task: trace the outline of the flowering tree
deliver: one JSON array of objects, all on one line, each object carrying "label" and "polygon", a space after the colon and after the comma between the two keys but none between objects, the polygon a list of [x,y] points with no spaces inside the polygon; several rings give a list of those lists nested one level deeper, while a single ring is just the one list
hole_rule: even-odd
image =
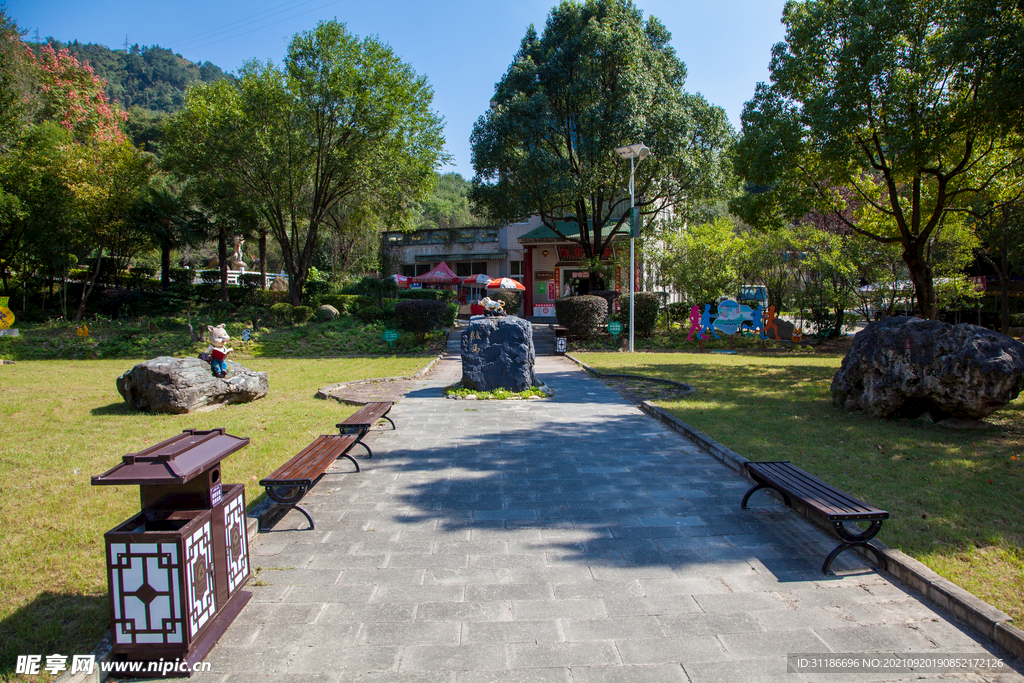
[{"label": "flowering tree", "polygon": [[127,113],[108,101],[105,92],[105,82],[96,75],[88,63],[82,64],[65,48],[56,52],[50,44],[41,47],[38,57],[25,45],[26,59],[32,60],[36,75],[38,119],[53,120],[72,133],[77,142],[89,142],[100,141],[119,142],[127,139],[121,127],[128,117]]}]

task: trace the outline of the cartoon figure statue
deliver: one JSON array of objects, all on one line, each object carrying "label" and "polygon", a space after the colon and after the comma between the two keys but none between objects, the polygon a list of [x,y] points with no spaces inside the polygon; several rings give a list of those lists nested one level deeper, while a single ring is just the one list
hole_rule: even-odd
[{"label": "cartoon figure statue", "polygon": [[741,332],[748,331],[755,335],[763,331],[763,326],[764,314],[763,303],[759,303],[757,308],[753,311],[751,320],[749,321],[750,327],[741,327]]},{"label": "cartoon figure statue", "polygon": [[765,317],[764,325],[761,332],[762,339],[767,339],[767,332],[770,328],[774,333],[774,337],[777,341],[779,338],[779,333],[775,322],[776,318],[775,307],[773,305],[768,307]]},{"label": "cartoon figure statue", "polygon": [[706,339],[706,332],[710,331],[716,340],[719,338],[717,332],[712,324],[711,317],[711,308],[710,304],[705,304],[703,313],[700,318],[700,328],[699,339]]},{"label": "cartoon figure statue", "polygon": [[700,309],[698,305],[694,305],[691,309],[689,319],[691,326],[690,332],[687,336],[687,341],[692,341],[694,333],[700,329],[701,321]]},{"label": "cartoon figure statue", "polygon": [[205,352],[210,355],[211,370],[214,377],[221,378],[225,377],[227,373],[226,359],[228,355],[233,349],[225,345],[231,339],[225,329],[225,325],[222,323],[217,326],[207,326],[210,333],[210,344]]},{"label": "cartoon figure statue", "polygon": [[76,329],[77,336],[85,338],[89,336],[89,330],[87,324],[83,323],[80,327]]},{"label": "cartoon figure statue", "polygon": [[15,318],[14,314],[8,307],[9,297],[2,297],[0,300],[0,329],[8,329],[13,325]]}]

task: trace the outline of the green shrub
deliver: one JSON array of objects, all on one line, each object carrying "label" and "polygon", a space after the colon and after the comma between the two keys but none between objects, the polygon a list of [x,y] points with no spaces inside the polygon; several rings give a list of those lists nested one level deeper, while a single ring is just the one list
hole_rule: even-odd
[{"label": "green shrub", "polygon": [[330,282],[321,280],[312,280],[306,282],[304,286],[304,294],[306,299],[311,302],[319,302],[330,292],[331,286]]},{"label": "green shrub", "polygon": [[217,270],[206,270],[198,272],[203,284],[216,284],[220,282],[221,278],[221,273],[219,269]]},{"label": "green shrub", "polygon": [[282,302],[271,305],[270,309],[271,315],[277,320],[281,322],[288,323],[292,321],[294,313],[294,307],[289,303]]},{"label": "green shrub", "polygon": [[578,339],[589,339],[593,337],[600,331],[607,314],[607,300],[601,297],[590,295],[559,298],[555,302],[556,319],[561,326],[567,328],[569,336]]},{"label": "green shrub", "polygon": [[354,312],[355,317],[367,323],[371,323],[379,321],[383,317],[383,312],[380,307],[372,305],[368,305],[357,308]]},{"label": "green shrub", "polygon": [[[651,337],[655,330],[661,305],[660,297],[656,294],[647,292],[636,292],[633,296],[635,301],[636,311],[634,315],[637,334],[642,337]],[[622,296],[620,300],[621,315],[624,326],[628,331],[629,313],[629,296]]]},{"label": "green shrub", "polygon": [[[450,314],[450,305],[442,302],[426,299],[413,299],[411,300],[400,300],[395,307],[395,316],[396,324],[400,329],[413,332],[419,342],[424,341],[426,334],[432,330],[444,327]],[[457,314],[458,307],[456,303],[455,308]]]},{"label": "green shrub", "polygon": [[240,286],[246,289],[257,289],[261,288],[263,281],[263,276],[259,273],[242,273],[239,279]]},{"label": "green shrub", "polygon": [[253,305],[261,307],[271,307],[278,303],[288,303],[289,292],[285,291],[273,291],[268,289],[266,290],[255,290],[252,294],[252,301]]},{"label": "green shrub", "polygon": [[170,280],[173,284],[184,285],[192,285],[195,277],[195,271],[187,268],[185,269],[171,269],[169,273]]},{"label": "green shrub", "polygon": [[1024,327],[1024,313],[1017,313],[1009,315],[1010,326],[1015,327]]},{"label": "green shrub", "polygon": [[398,299],[423,299],[441,301],[446,303],[455,301],[458,293],[452,290],[440,289],[410,289],[408,290],[400,290],[398,293]]},{"label": "green shrub", "polygon": [[605,299],[608,305],[608,315],[614,314],[615,308],[615,301],[620,298],[620,292],[613,290],[595,290],[589,293],[595,296],[599,296]]},{"label": "green shrub", "polygon": [[312,317],[313,309],[308,306],[301,305],[293,308],[293,321],[298,324],[304,324]]},{"label": "green shrub", "polygon": [[461,306],[456,302],[451,302],[446,304],[447,308],[446,315],[444,322],[443,327],[448,328],[454,326],[456,320]]},{"label": "green shrub", "polygon": [[510,315],[516,315],[521,307],[523,300],[523,292],[518,290],[492,290],[487,292],[487,296],[493,300],[499,301],[503,302],[505,312]]}]

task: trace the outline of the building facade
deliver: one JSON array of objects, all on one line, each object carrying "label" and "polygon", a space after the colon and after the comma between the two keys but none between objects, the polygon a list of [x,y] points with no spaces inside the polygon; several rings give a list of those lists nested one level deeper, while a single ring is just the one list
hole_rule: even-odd
[{"label": "building facade", "polygon": [[[423,230],[412,232],[391,231],[384,234],[384,248],[395,273],[411,277],[424,274],[443,261],[461,278],[483,273],[492,278],[506,277],[517,280],[525,286],[523,315],[542,318],[554,318],[554,300],[563,296],[587,293],[589,275],[582,266],[583,252],[579,244],[564,240],[542,224],[539,216],[532,216],[523,222],[499,226]],[[613,282],[604,283],[607,289],[622,289],[621,273],[617,269]],[[469,289],[462,298],[466,304],[480,296],[483,292]],[[571,236],[578,234],[578,230],[570,224],[561,224],[560,228],[564,234]],[[624,247],[628,251],[628,237],[623,236],[614,240],[613,249]]]}]

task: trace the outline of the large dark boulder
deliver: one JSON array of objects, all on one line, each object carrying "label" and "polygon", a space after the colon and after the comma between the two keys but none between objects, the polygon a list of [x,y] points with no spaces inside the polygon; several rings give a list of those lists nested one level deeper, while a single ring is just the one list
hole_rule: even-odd
[{"label": "large dark boulder", "polygon": [[870,324],[855,336],[852,347],[832,381],[831,392],[836,403],[848,410],[861,410],[878,417],[915,417],[929,413],[933,419],[956,418],[982,418],[996,411],[1018,396],[1024,374],[1024,344],[1009,337],[971,324],[950,324],[911,317],[894,317]]},{"label": "large dark boulder", "polygon": [[473,320],[461,336],[461,350],[463,371],[462,386],[479,391],[488,391],[500,388],[512,391],[523,391],[536,385],[534,365],[535,357],[532,335],[532,325],[527,320],[512,316]]},{"label": "large dark boulder", "polygon": [[146,361],[135,366],[117,379],[116,384],[118,391],[128,404],[137,409],[160,413],[180,414],[215,408],[223,404],[251,402],[263,397],[269,392],[268,373],[252,371],[232,361],[227,362],[227,376],[221,379],[213,377],[209,363],[197,358],[176,358],[163,356]]}]

